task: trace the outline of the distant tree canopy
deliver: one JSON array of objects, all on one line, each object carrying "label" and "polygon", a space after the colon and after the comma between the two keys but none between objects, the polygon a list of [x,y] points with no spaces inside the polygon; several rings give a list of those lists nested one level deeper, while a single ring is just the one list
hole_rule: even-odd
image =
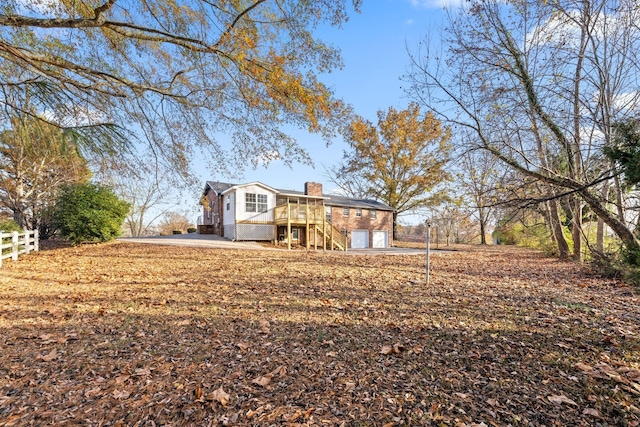
[{"label": "distant tree canopy", "polygon": [[174,231],[187,232],[189,228],[193,227],[193,222],[183,213],[172,211],[164,213],[163,217],[158,226],[161,235],[168,235],[173,233]]},{"label": "distant tree canopy", "polygon": [[386,203],[394,209],[394,229],[397,222],[397,215],[427,206],[439,196],[431,192],[448,179],[449,175],[445,169],[451,149],[449,129],[443,128],[439,120],[431,113],[422,116],[418,104],[412,103],[404,110],[397,110],[391,106],[387,111],[378,111],[378,121],[376,125],[362,118],[355,118],[346,129],[345,138],[352,150],[345,153],[344,162],[338,169],[334,170],[333,181],[348,193],[352,181],[358,180],[365,196]]},{"label": "distant tree canopy", "polygon": [[[331,138],[337,128],[336,121],[345,116],[345,107],[316,76],[342,65],[338,50],[312,37],[312,31],[323,24],[338,26],[347,20],[348,2],[357,12],[361,0],[300,1],[296,0],[209,1],[205,0],[88,0],[68,1],[4,0],[0,9],[0,111],[11,116],[22,111],[27,100],[40,112],[48,112],[42,118],[63,128],[74,128],[81,142],[96,151],[126,143],[125,129],[139,128],[157,154],[170,161],[177,170],[185,171],[192,148],[200,147],[216,159],[224,159],[239,167],[275,158],[289,162],[310,160],[307,153],[281,128],[290,124]],[[232,146],[224,146],[216,140],[216,133],[231,136]]]}]

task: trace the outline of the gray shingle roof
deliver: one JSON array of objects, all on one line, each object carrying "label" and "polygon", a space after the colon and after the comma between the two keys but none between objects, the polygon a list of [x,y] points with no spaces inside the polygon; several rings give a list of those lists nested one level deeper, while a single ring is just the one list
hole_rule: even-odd
[{"label": "gray shingle roof", "polygon": [[206,193],[208,187],[212,189],[217,193],[219,194],[231,187],[236,185],[238,184],[225,183],[214,181],[206,181],[205,187],[204,189],[204,193]]},{"label": "gray shingle roof", "polygon": [[[325,198],[325,205],[329,206],[361,208],[375,210],[394,211],[391,207],[383,203],[374,200],[354,198],[331,194],[324,194],[321,196]],[[212,181],[207,181],[205,187],[205,193],[207,188],[211,188],[219,194],[234,186],[242,184],[223,183]],[[281,189],[276,189],[277,192],[304,197],[305,193],[301,191]]]}]

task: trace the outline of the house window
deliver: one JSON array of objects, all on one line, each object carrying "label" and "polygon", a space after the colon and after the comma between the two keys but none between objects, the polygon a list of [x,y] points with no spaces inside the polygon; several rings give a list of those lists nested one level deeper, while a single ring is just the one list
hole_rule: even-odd
[{"label": "house window", "polygon": [[295,228],[291,229],[291,236],[292,240],[297,241],[299,238],[299,230],[298,228]]},{"label": "house window", "polygon": [[326,207],[325,210],[325,216],[327,221],[330,222],[331,222],[332,218],[332,208],[330,207]]},{"label": "house window", "polygon": [[356,217],[362,217],[362,208],[356,208]]},{"label": "house window", "polygon": [[343,215],[344,217],[348,217],[349,215],[349,209],[348,207],[344,207],[343,210]]},{"label": "house window", "polygon": [[346,238],[347,234],[347,230],[346,229],[342,229],[341,232],[341,234],[345,236]]},{"label": "house window", "polygon": [[245,195],[245,212],[267,212],[267,195],[263,194],[247,193]]},{"label": "house window", "polygon": [[377,211],[375,210],[370,210],[369,213],[370,218],[372,219],[376,219],[377,217]]},{"label": "house window", "polygon": [[228,201],[226,205],[226,210],[229,211],[230,209],[230,204]]}]

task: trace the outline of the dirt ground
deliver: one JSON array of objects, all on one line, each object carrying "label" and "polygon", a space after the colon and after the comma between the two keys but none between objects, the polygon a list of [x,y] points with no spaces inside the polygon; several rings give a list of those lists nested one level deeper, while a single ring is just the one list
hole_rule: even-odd
[{"label": "dirt ground", "polygon": [[65,426],[205,426],[209,425],[372,426],[639,426],[640,414],[640,300],[636,292],[621,282],[596,277],[575,264],[547,258],[536,252],[504,247],[470,248],[432,256],[430,286],[424,284],[424,255],[347,256],[329,252],[240,250],[116,243],[53,249],[22,257],[18,262],[6,262],[0,270],[0,426],[50,425]]}]

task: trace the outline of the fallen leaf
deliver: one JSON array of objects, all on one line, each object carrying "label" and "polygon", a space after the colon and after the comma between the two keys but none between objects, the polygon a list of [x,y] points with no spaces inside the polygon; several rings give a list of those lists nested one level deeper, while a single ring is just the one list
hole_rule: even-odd
[{"label": "fallen leaf", "polygon": [[194,392],[195,401],[204,402],[204,393],[203,389],[199,386],[197,386]]},{"label": "fallen leaf", "polygon": [[585,408],[582,413],[584,415],[588,415],[599,418],[601,416],[598,410],[591,408]]},{"label": "fallen leaf", "polygon": [[551,395],[547,397],[549,401],[556,404],[560,404],[564,403],[572,405],[578,406],[578,404],[572,400],[563,395]]},{"label": "fallen leaf", "polygon": [[122,384],[126,382],[130,377],[130,375],[119,375],[121,376],[117,376],[115,379],[116,384]]},{"label": "fallen leaf", "polygon": [[261,376],[253,380],[252,383],[256,384],[260,386],[265,387],[270,383],[273,376],[273,375],[274,374],[270,373],[263,376]]},{"label": "fallen leaf", "polygon": [[246,418],[251,418],[262,413],[264,411],[264,407],[262,406],[260,406],[254,410],[252,410],[250,409],[245,415],[248,417]]},{"label": "fallen leaf", "polygon": [[56,349],[54,349],[48,354],[40,357],[42,360],[46,362],[50,362],[58,358],[58,355]]},{"label": "fallen leaf", "polygon": [[130,396],[130,392],[125,390],[126,391],[120,391],[116,389],[112,392],[112,396],[116,399],[122,400],[120,399],[126,399]]},{"label": "fallen leaf", "polygon": [[393,347],[393,352],[396,353],[400,353],[406,350],[406,347],[403,345],[399,343],[396,343]]},{"label": "fallen leaf", "polygon": [[273,371],[272,371],[271,375],[274,376],[278,375],[279,376],[285,376],[287,373],[287,368],[283,365],[281,365]]},{"label": "fallen leaf", "polygon": [[55,335],[53,334],[42,334],[44,335],[40,335],[38,338],[46,343],[56,342],[55,341]]},{"label": "fallen leaf", "polygon": [[393,353],[394,350],[392,346],[384,345],[386,346],[383,346],[380,352],[380,353],[384,355],[388,355],[392,353]]},{"label": "fallen leaf", "polygon": [[262,319],[259,323],[260,329],[260,333],[265,334],[269,334],[270,332],[270,325],[269,321]]},{"label": "fallen leaf", "polygon": [[225,406],[229,403],[231,396],[223,390],[222,386],[215,390],[211,393],[206,396],[206,399],[210,401],[216,401],[220,403],[221,405]]},{"label": "fallen leaf", "polygon": [[590,365],[579,362],[574,365],[574,366],[583,372],[589,372],[593,371],[593,367],[590,366]]},{"label": "fallen leaf", "polygon": [[137,368],[134,373],[134,375],[139,376],[147,376],[151,375],[151,371],[149,368],[145,367],[146,368]]}]

